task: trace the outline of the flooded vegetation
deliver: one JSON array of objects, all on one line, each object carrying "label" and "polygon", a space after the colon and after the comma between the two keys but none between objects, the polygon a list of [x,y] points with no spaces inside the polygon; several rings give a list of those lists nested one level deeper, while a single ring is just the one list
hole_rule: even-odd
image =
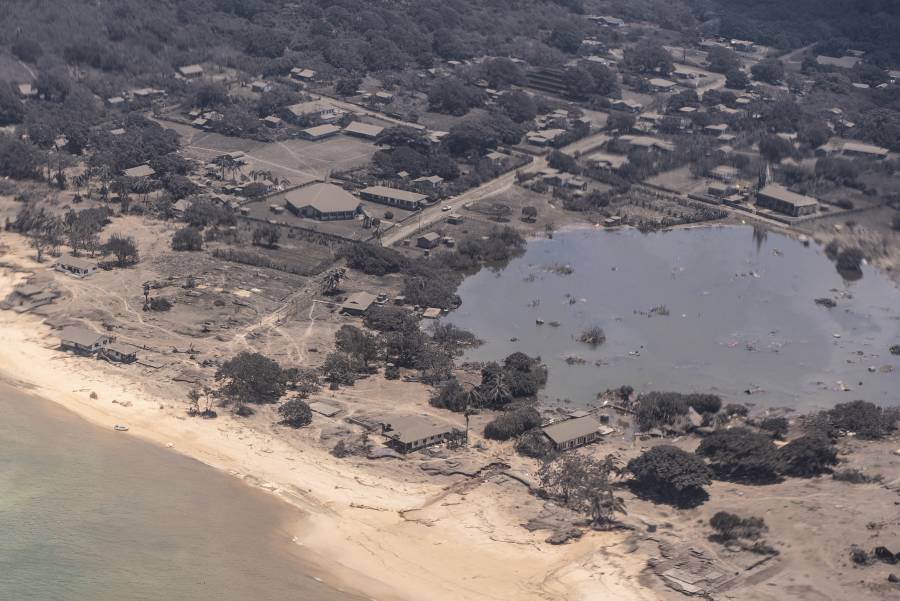
[{"label": "flooded vegetation", "polygon": [[[548,402],[591,403],[602,390],[627,384],[638,390],[678,390],[686,392],[714,392],[729,400],[805,410],[862,397],[884,405],[897,404],[896,357],[888,352],[900,328],[900,292],[890,280],[863,264],[853,278],[846,278],[820,248],[771,232],[765,235],[749,227],[712,227],[645,234],[633,230],[614,232],[581,229],[530,242],[527,251],[500,270],[483,270],[466,280],[458,290],[463,303],[447,320],[488,342],[467,352],[466,359],[474,361],[497,359],[517,350],[540,357],[550,367],[546,395]],[[583,332],[601,330],[606,337],[602,345],[583,340]],[[571,273],[564,276],[545,268],[554,264],[571,266]]]}]

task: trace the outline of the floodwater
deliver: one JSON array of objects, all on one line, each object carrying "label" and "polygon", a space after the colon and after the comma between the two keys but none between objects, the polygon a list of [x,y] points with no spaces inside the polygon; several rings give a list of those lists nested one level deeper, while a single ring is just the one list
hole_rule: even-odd
[{"label": "floodwater", "polygon": [[[499,270],[484,269],[465,280],[459,291],[463,304],[446,319],[489,342],[466,353],[467,361],[499,360],[515,350],[541,356],[550,369],[545,401],[588,405],[600,391],[629,384],[639,391],[716,392],[728,401],[809,410],[861,398],[885,405],[900,405],[900,358],[889,354],[889,347],[900,342],[900,292],[889,279],[865,265],[862,278],[847,282],[820,248],[777,234],[757,235],[752,228],[718,226],[642,234],[634,230],[608,231],[580,228],[529,242],[526,252]],[[606,344],[593,348],[577,340],[582,331],[596,324],[605,330]],[[813,303],[818,298],[829,297],[838,304],[830,309]]]},{"label": "floodwater", "polygon": [[0,599],[12,601],[245,601],[250,598],[271,601],[349,601],[351,597],[331,590],[313,579],[284,526],[293,511],[277,500],[197,462],[135,439],[131,434],[98,429],[54,405],[0,384]]}]

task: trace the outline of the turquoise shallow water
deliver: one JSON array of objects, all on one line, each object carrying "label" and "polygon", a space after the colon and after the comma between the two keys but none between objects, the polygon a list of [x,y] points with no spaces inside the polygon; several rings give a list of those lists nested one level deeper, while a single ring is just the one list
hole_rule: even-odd
[{"label": "turquoise shallow water", "polygon": [[132,435],[94,427],[56,406],[0,384],[0,600],[7,601],[248,601],[340,601],[352,599],[313,580],[283,524],[295,514],[277,500],[197,462],[135,439]]},{"label": "turquoise shallow water", "polygon": [[[900,292],[892,282],[874,269],[863,267],[863,278],[847,282],[819,248],[773,233],[759,240],[749,227],[707,227],[642,235],[633,229],[616,232],[586,229],[557,233],[553,238],[530,241],[525,253],[497,272],[486,268],[464,281],[459,291],[463,304],[446,319],[488,341],[465,356],[471,361],[500,360],[515,350],[542,357],[549,367],[547,400],[567,399],[578,406],[590,403],[603,390],[629,384],[639,391],[715,392],[732,401],[809,410],[860,398],[887,405],[900,405],[900,357],[890,355],[889,346],[900,343]],[[606,343],[594,350],[576,339],[584,329],[595,324],[606,330]],[[817,297],[833,298],[838,305],[831,310],[813,303]],[[550,268],[568,264],[574,271],[566,276]],[[665,306],[669,315],[649,314],[657,306]],[[565,358],[576,356],[584,363],[568,364]]]}]

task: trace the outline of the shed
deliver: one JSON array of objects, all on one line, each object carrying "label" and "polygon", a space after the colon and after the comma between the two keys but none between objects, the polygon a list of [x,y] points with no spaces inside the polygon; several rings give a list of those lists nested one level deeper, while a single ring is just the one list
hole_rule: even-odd
[{"label": "shed", "polygon": [[183,77],[188,78],[197,78],[202,76],[204,72],[203,67],[198,64],[192,64],[179,67],[179,72]]},{"label": "shed", "polygon": [[417,247],[425,249],[430,249],[435,248],[439,244],[440,240],[440,235],[435,232],[429,232],[417,238]]},{"label": "shed", "polygon": [[113,361],[123,363],[131,363],[137,361],[137,354],[136,349],[132,346],[113,342],[103,347],[100,351],[101,355]]}]

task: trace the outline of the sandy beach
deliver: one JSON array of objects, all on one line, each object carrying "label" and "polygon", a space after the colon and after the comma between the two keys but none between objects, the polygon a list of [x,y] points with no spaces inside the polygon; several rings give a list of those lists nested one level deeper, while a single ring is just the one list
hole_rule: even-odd
[{"label": "sandy beach", "polygon": [[[209,421],[186,418],[183,399],[165,398],[128,374],[128,369],[59,352],[53,330],[37,315],[0,312],[0,363],[3,380],[59,404],[103,428],[120,422],[129,425],[127,436],[137,436],[193,458],[269,492],[302,510],[289,532],[319,568],[322,581],[338,589],[358,592],[373,599],[485,600],[594,599],[651,600],[659,597],[637,583],[646,560],[621,548],[625,533],[589,533],[576,543],[559,546],[545,544],[546,532],[530,532],[522,528],[517,510],[529,504],[540,505],[522,486],[508,478],[467,487],[468,478],[411,476],[409,471],[387,469],[364,459],[350,461],[333,458],[324,446],[315,444],[317,432],[278,436],[262,414],[247,423],[226,414]],[[48,270],[47,264],[35,264],[19,252],[6,252],[0,278],[0,298],[29,274]],[[354,394],[365,395],[365,385],[356,387]]]}]

